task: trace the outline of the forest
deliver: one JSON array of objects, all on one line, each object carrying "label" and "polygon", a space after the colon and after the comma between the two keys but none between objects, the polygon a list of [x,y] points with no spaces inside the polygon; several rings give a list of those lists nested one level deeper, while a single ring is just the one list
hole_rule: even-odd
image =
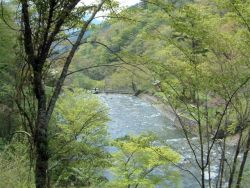
[{"label": "forest", "polygon": [[250,142],[250,0],[1,0],[0,11],[0,188],[51,188],[55,187],[70,188],[199,188],[249,188],[250,164],[249,158]]}]

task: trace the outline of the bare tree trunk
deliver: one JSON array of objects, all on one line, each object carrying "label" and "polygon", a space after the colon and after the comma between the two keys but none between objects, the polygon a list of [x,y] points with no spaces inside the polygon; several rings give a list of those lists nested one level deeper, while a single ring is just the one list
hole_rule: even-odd
[{"label": "bare tree trunk", "polygon": [[224,138],[223,141],[222,151],[221,166],[221,170],[220,174],[221,174],[220,178],[220,182],[219,187],[221,188],[222,186],[224,174],[225,159],[226,142],[226,138]]},{"label": "bare tree trunk", "polygon": [[236,188],[240,188],[241,183],[243,174],[244,173],[244,169],[245,165],[248,155],[250,144],[250,130],[248,133],[248,138],[245,151],[244,150],[243,158],[241,163],[239,172],[237,181],[236,186]]},{"label": "bare tree trunk", "polygon": [[36,147],[36,161],[35,172],[36,186],[37,188],[41,188],[46,187],[47,183],[47,177],[48,161],[49,157],[48,152],[48,134],[47,136],[48,128],[48,121],[49,123],[46,113],[46,96],[45,91],[42,80],[42,70],[38,68],[38,71],[35,66],[34,71],[34,90],[38,103],[38,107],[36,123],[36,127],[35,134],[34,143]]},{"label": "bare tree trunk", "polygon": [[[209,128],[209,120],[208,105],[208,94],[206,94],[205,109],[205,114],[206,124],[205,122],[206,126],[206,131],[207,147],[207,152],[209,152],[210,143]],[[209,157],[207,160],[208,171],[209,181],[208,179],[209,183],[208,181],[209,185],[209,188],[211,188],[212,187],[211,182],[211,162]]]},{"label": "bare tree trunk", "polygon": [[42,109],[40,113],[39,111],[40,116],[37,124],[36,139],[36,144],[35,142],[36,148],[36,164],[35,171],[36,187],[38,188],[42,188],[46,187],[47,183],[47,177],[48,161],[49,157],[48,152],[48,145],[47,128],[46,117],[43,110]]},{"label": "bare tree trunk", "polygon": [[234,157],[232,169],[230,173],[228,188],[231,188],[233,183],[234,175],[236,169],[237,163],[237,159],[240,151],[240,147],[242,136],[243,130],[241,130],[239,137],[238,143],[237,144],[236,151]]},{"label": "bare tree trunk", "polygon": [[[201,164],[199,165],[201,170],[201,180],[202,188],[205,188],[205,169],[206,167],[204,161],[204,148],[203,143],[204,145],[203,138],[202,127],[201,123],[200,116],[199,106],[197,104],[198,114],[198,125],[199,133],[200,149],[201,155],[200,153],[201,160]],[[197,100],[198,102],[199,104],[199,99]]]}]

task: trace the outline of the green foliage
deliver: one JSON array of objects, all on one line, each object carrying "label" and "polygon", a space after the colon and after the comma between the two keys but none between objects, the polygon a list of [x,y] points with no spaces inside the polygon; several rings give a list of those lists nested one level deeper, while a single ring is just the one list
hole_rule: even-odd
[{"label": "green foliage", "polygon": [[[11,27],[15,27],[13,16],[13,12],[9,4],[3,5],[3,17],[1,11],[0,22],[0,137],[8,140],[10,135],[15,129],[18,123],[16,122],[17,118],[17,114],[15,113],[13,97],[15,93],[14,87],[14,83],[15,77],[14,79],[15,63],[16,57],[15,50],[17,37],[16,32],[11,29],[7,26],[5,22],[7,22]],[[3,18],[5,21],[4,23]]]},{"label": "green foliage", "polygon": [[[162,98],[164,102],[169,103],[186,119],[191,119],[200,124],[201,136],[213,134],[220,123],[220,129],[231,135],[242,129],[249,128],[249,82],[236,92],[229,105],[226,118],[221,118],[226,102],[236,90],[250,75],[249,65],[250,33],[250,1],[243,0],[181,1],[152,0],[151,3],[144,2],[143,6],[133,7],[118,13],[130,19],[110,19],[92,29],[92,34],[78,52],[71,67],[72,71],[103,64],[120,63],[129,62],[119,67],[103,67],[92,69],[88,69],[71,76],[67,84],[72,83],[77,87],[88,89],[96,88],[127,89],[132,89],[132,82],[141,90],[153,90],[152,81],[159,80],[156,95]],[[164,146],[156,146],[154,137],[148,136],[141,136],[114,140],[113,145],[117,149],[113,154],[113,162],[105,148],[108,144],[106,124],[108,120],[107,110],[96,98],[83,90],[73,88],[73,92],[66,89],[59,99],[53,119],[50,125],[50,152],[49,173],[54,186],[101,186],[106,180],[102,172],[113,164],[110,170],[114,176],[111,182],[104,184],[108,187],[153,187],[158,184],[171,187],[169,182],[176,183],[175,172],[169,172],[170,162],[179,162],[180,156],[168,147]],[[5,147],[7,136],[15,130],[16,116],[13,98],[14,94],[14,78],[16,33],[7,27],[1,18],[0,20],[0,138],[0,150],[5,151],[0,153],[0,187],[22,187],[33,186],[33,176],[29,169],[27,153],[27,148],[20,142],[15,142]],[[78,11],[74,12],[66,27],[78,27],[83,14],[88,12],[79,6]],[[45,79],[47,86],[53,86],[58,75],[51,72]],[[12,11],[5,6],[4,13],[5,18],[11,25],[15,25],[12,16]],[[108,49],[96,42],[102,42],[110,48]],[[52,92],[53,87],[46,87],[48,93]],[[41,7],[48,8],[46,2],[41,3]],[[60,69],[62,62],[58,62],[56,69]],[[37,17],[34,13],[34,29]],[[44,35],[38,35],[37,42]],[[59,36],[67,36],[63,31]],[[153,173],[158,170],[162,172],[159,174]],[[205,129],[209,124],[209,132]],[[28,100],[23,105],[27,106]]]},{"label": "green foliage", "polygon": [[[111,75],[111,76],[106,79],[106,87],[111,89],[126,90],[132,90],[132,79],[133,75],[127,71],[121,70],[117,70],[116,72]],[[122,82],[120,81],[121,79],[122,81]]]},{"label": "green foliage", "polygon": [[5,145],[4,150],[0,152],[0,187],[12,188],[13,187],[22,188],[31,187],[35,187],[34,181],[34,177],[33,168],[30,168],[29,153],[29,148],[27,148],[27,141],[19,141],[15,139],[9,145]]},{"label": "green foliage", "polygon": [[[150,75],[144,73],[148,72],[145,67],[140,65],[143,60],[144,59],[134,56],[134,53],[142,54],[145,49],[144,42],[141,33],[144,32],[144,27],[150,29],[159,23],[152,22],[152,23],[156,24],[150,27],[145,24],[151,22],[146,20],[145,23],[138,22],[129,22],[125,19],[120,21],[109,20],[99,26],[96,27],[88,41],[89,42],[81,47],[74,59],[75,65],[71,68],[74,70],[78,70],[84,67],[89,67],[102,64],[115,64],[127,62],[128,64],[126,65],[110,67],[104,67],[89,69],[80,73],[72,78],[74,80],[80,80],[83,74],[94,80],[104,80],[105,88],[120,89],[126,89],[130,91],[132,79],[136,84],[139,89],[144,90],[148,89],[151,85],[151,80]],[[134,14],[140,16],[138,9],[132,9]],[[121,14],[128,16],[126,12],[128,10],[124,10]],[[106,47],[98,43],[100,42],[106,45]],[[133,15],[132,19],[134,19]]]},{"label": "green foliage", "polygon": [[[217,113],[222,111],[225,105],[225,101],[229,100],[229,96],[249,77],[249,54],[246,50],[250,48],[249,43],[249,36],[250,34],[247,20],[249,16],[249,3],[237,1],[218,1],[214,4],[207,1],[192,3],[187,3],[176,9],[167,8],[167,12],[163,11],[154,18],[164,20],[167,18],[171,18],[170,22],[161,23],[161,26],[157,28],[157,32],[154,31],[147,33],[146,41],[165,44],[157,47],[157,52],[149,55],[145,53],[148,58],[152,59],[148,65],[160,82],[164,101],[172,103],[173,107],[181,111],[188,117],[196,121],[198,119],[204,125],[206,121],[206,112],[205,103],[209,106],[208,113],[209,122],[212,126],[216,127],[220,118]],[[249,89],[249,81],[234,97],[232,103],[229,107],[231,124],[229,132],[235,129],[239,123],[236,113],[241,113],[248,108],[245,101],[249,101],[249,96],[245,91]],[[158,3],[159,7],[165,7]],[[238,108],[237,111],[234,107]]]},{"label": "green foliage", "polygon": [[[159,52],[147,57],[153,59],[149,66],[160,82],[161,91],[160,95],[164,101],[176,110],[182,125],[184,133],[191,132],[189,129],[194,122],[200,142],[198,143],[200,150],[193,149],[194,154],[210,155],[202,148],[205,146],[214,147],[210,142],[217,142],[216,139],[222,139],[229,135],[242,131],[248,134],[250,112],[249,99],[250,78],[249,59],[249,38],[250,34],[249,19],[250,14],[249,9],[250,5],[248,1],[230,1],[225,0],[212,3],[209,1],[199,1],[188,3],[177,9],[172,9],[168,8],[164,11],[165,17],[171,19],[171,22],[165,24],[164,31],[159,30],[156,32],[152,31],[148,36],[156,42],[164,41],[165,45],[159,48]],[[196,163],[201,164],[206,160],[211,161],[210,159],[199,159]],[[221,151],[232,152],[231,150],[222,148]],[[227,165],[223,160],[222,164],[227,169]],[[223,174],[227,178],[228,172]],[[186,122],[186,117],[191,120]],[[161,9],[166,9],[162,5]]]},{"label": "green foliage", "polygon": [[[5,81],[11,82],[10,70],[13,69],[15,60],[15,46],[17,38],[16,37],[16,32],[15,32],[4,23],[6,22],[12,26],[14,25],[13,14],[13,13],[10,8],[10,6],[3,6],[3,17],[1,14],[0,19],[0,66],[0,70],[1,76],[0,83],[1,87],[5,88],[6,82],[4,85],[4,81],[7,82]],[[1,90],[1,94],[2,96],[2,92],[5,90]],[[4,18],[5,22],[3,21]]]},{"label": "green foliage", "polygon": [[12,64],[15,59],[15,48],[16,39],[15,35],[16,33],[10,28],[6,24],[3,20],[3,17],[5,21],[13,27],[14,23],[13,17],[13,13],[10,8],[9,6],[4,6],[3,10],[3,14],[4,16],[1,15],[0,20],[0,58],[0,71],[4,69],[10,63]]},{"label": "green foliage", "polygon": [[[171,181],[175,182],[178,178],[174,171],[170,172],[168,171],[170,163],[177,163],[180,159],[180,155],[167,146],[159,146],[155,145],[155,139],[153,136],[141,135],[143,136],[130,137],[126,137],[115,140],[112,145],[117,148],[116,152],[112,154],[114,159],[112,168],[110,169],[114,177],[107,187],[138,187],[154,187],[160,184],[165,186],[166,188],[169,184],[165,181]],[[171,179],[171,173],[173,174],[177,178]]]},{"label": "green foliage", "polygon": [[78,76],[77,74],[72,76],[72,83],[73,81],[72,85],[75,85],[73,86],[78,87],[84,89],[90,90],[94,88],[96,88],[103,89],[105,86],[105,84],[103,80],[102,81],[96,80],[94,80],[83,74],[79,74]]},{"label": "green foliage", "polygon": [[68,185],[83,186],[92,185],[100,181],[104,180],[102,177],[103,170],[109,165],[109,156],[104,147],[108,145],[107,129],[106,124],[108,120],[107,111],[106,107],[100,104],[99,100],[94,96],[81,89],[74,89],[74,91],[66,90],[64,91],[59,100],[54,115],[54,119],[55,119],[51,125],[50,136],[50,152],[51,156],[50,163],[50,175],[54,184],[64,186]]}]

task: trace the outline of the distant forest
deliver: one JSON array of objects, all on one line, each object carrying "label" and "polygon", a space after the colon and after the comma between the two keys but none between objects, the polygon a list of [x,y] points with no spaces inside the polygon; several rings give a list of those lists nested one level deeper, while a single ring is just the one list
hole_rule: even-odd
[{"label": "distant forest", "polygon": [[[165,187],[186,187],[183,178],[183,173],[187,174],[197,187],[236,188],[249,188],[250,163],[248,154],[250,147],[250,0],[143,0],[129,7],[121,7],[119,1],[111,0],[84,1],[76,0],[2,0],[0,8],[0,162],[0,187],[15,188],[85,187],[130,188]],[[100,98],[99,93],[105,96],[109,93],[131,95],[141,98],[149,98],[153,106],[161,106],[163,114],[167,114],[174,127],[181,132],[191,156],[177,150],[157,134],[151,132],[135,135],[129,135],[119,138],[111,138],[109,130],[112,119],[109,108]],[[137,118],[143,121],[147,119],[143,115]]]}]

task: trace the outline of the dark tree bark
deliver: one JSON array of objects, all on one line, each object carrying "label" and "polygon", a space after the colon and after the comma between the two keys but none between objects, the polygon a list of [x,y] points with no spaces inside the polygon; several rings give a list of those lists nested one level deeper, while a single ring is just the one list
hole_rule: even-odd
[{"label": "dark tree bark", "polygon": [[247,160],[248,154],[250,147],[250,130],[248,133],[248,137],[245,150],[244,152],[242,161],[240,167],[237,181],[236,186],[236,188],[240,188],[241,183],[244,170],[245,164]]},{"label": "dark tree bark", "polygon": [[[41,188],[48,187],[48,162],[49,158],[48,137],[48,126],[57,100],[61,91],[63,84],[68,72],[69,67],[74,55],[78,48],[84,35],[87,30],[89,25],[95,17],[97,13],[102,7],[105,1],[106,0],[102,0],[98,6],[94,7],[86,7],[86,10],[91,9],[92,11],[90,18],[84,22],[76,42],[74,43],[70,52],[65,61],[61,75],[57,81],[52,97],[48,101],[48,96],[46,95],[43,74],[44,70],[44,66],[49,56],[52,45],[64,24],[70,17],[73,10],[79,2],[81,0],[69,0],[68,2],[52,0],[47,2],[43,2],[45,7],[45,11],[40,7],[36,7],[39,22],[38,25],[33,26],[31,21],[32,17],[30,14],[29,1],[25,0],[21,0],[20,2],[22,6],[21,13],[22,17],[21,22],[24,50],[25,48],[26,62],[32,67],[33,79],[32,85],[37,105],[35,121],[32,134],[33,143],[35,147],[35,182],[37,188]],[[35,2],[31,2],[32,6],[35,6]],[[29,119],[28,115],[26,118]]]},{"label": "dark tree bark", "polygon": [[34,142],[36,149],[36,164],[35,171],[36,187],[41,188],[39,187],[43,188],[46,183],[48,164],[49,155],[48,154],[48,134],[47,136],[48,128],[48,119],[46,115],[46,96],[44,87],[42,81],[42,75],[41,70],[37,69],[39,70],[34,70],[34,89],[35,93],[38,103],[37,116],[36,125],[36,129],[35,133]]},{"label": "dark tree bark", "polygon": [[233,162],[232,166],[233,165],[231,170],[229,179],[228,188],[231,188],[233,184],[233,181],[235,172],[237,165],[237,159],[240,152],[241,139],[242,139],[243,130],[240,131],[239,139],[237,144],[235,153]]}]

